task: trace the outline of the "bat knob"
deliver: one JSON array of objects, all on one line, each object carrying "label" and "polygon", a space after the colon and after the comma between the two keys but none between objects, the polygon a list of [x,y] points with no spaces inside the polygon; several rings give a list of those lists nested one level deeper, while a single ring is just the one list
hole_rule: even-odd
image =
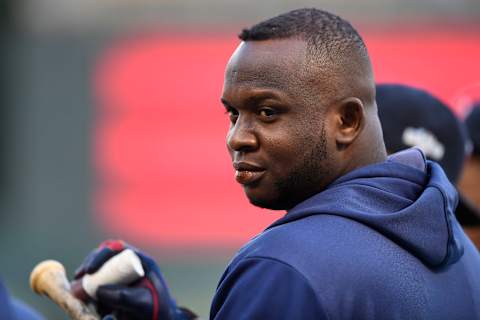
[{"label": "bat knob", "polygon": [[45,293],[45,279],[51,279],[53,275],[57,274],[61,274],[66,275],[65,267],[59,262],[54,260],[47,260],[38,264],[32,271],[30,275],[30,285],[34,292],[38,294],[41,294]]},{"label": "bat knob", "polygon": [[70,285],[67,279],[65,269],[62,264],[57,261],[51,260],[47,260],[38,264],[32,271],[30,277],[30,285],[34,292],[45,295],[55,302],[63,309],[64,309],[71,319],[78,320],[99,320],[100,318],[82,302],[73,296],[70,291]]}]

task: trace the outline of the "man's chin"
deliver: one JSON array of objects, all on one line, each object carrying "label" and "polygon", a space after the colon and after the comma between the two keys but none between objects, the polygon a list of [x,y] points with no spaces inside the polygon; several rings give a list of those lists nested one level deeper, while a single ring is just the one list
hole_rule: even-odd
[{"label": "man's chin", "polygon": [[246,194],[249,201],[252,205],[262,208],[266,209],[275,210],[285,210],[287,209],[285,205],[278,199],[274,199],[265,197],[261,197],[248,194],[248,191]]}]

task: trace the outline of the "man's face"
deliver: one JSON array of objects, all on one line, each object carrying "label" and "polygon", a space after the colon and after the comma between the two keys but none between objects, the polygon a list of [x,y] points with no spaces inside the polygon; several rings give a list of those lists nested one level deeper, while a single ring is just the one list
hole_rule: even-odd
[{"label": "man's face", "polygon": [[273,209],[288,209],[320,191],[332,180],[335,173],[331,170],[329,152],[329,140],[328,111],[320,103],[320,90],[306,67],[306,43],[299,40],[276,40],[244,42],[237,49],[228,63],[225,77],[222,100],[230,119],[230,126],[227,136],[227,146],[233,162],[237,182],[243,185],[244,190],[251,203],[261,207]]}]

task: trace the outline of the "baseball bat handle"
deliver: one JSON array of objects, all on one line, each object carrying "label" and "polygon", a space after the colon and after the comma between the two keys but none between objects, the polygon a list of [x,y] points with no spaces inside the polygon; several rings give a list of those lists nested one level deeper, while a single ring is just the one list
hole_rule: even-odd
[{"label": "baseball bat handle", "polygon": [[65,269],[62,264],[57,261],[51,260],[47,260],[38,264],[33,270],[30,276],[30,285],[34,292],[45,295],[48,297],[63,309],[69,316],[72,320],[100,320],[100,317],[92,311],[81,301],[72,295],[70,288],[70,284],[67,279]]}]

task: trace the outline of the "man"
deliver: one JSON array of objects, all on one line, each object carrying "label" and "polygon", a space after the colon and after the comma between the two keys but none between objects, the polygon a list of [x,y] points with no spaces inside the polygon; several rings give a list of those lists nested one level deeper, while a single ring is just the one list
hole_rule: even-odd
[{"label": "man", "polygon": [[[464,194],[478,207],[480,207],[480,101],[478,101],[473,104],[466,117],[464,122],[469,134],[470,139],[472,143],[472,152],[465,162],[464,171],[458,185],[460,190]],[[465,228],[467,233],[472,239],[476,245],[480,248],[480,225],[473,225]]]},{"label": "man", "polygon": [[468,112],[464,122],[468,132],[472,145],[472,152],[465,164],[464,173],[461,178],[459,184],[460,189],[468,195],[477,206],[480,206],[480,191],[479,193],[480,185],[480,101],[476,101]]},{"label": "man", "polygon": [[21,301],[14,298],[10,296],[7,290],[0,280],[0,320],[41,320],[44,318],[42,316],[30,307]]},{"label": "man", "polygon": [[[241,183],[250,202],[256,206],[288,211],[286,215],[242,248],[230,263],[220,281],[211,308],[210,319],[477,319],[480,315],[480,260],[476,251],[455,220],[456,193],[439,165],[426,161],[421,151],[413,149],[387,158],[375,102],[375,84],[371,64],[363,41],[350,24],[335,15],[317,9],[300,9],[266,20],[241,33],[241,43],[227,64],[222,101],[230,117],[227,145],[232,158],[236,181]],[[108,286],[99,288],[97,305],[105,312],[113,312],[121,319],[183,319],[192,318],[171,299],[159,270],[154,261],[137,250],[147,272],[143,280],[130,286]],[[77,273],[77,277],[93,272],[106,260],[125,248],[125,243],[115,241],[105,243],[88,257]]]}]

